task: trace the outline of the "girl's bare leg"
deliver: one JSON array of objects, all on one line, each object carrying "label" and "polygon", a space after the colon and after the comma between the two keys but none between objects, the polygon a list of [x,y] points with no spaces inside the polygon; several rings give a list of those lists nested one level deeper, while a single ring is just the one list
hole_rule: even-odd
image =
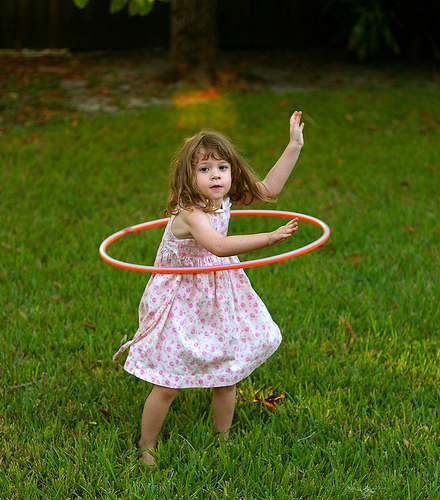
[{"label": "girl's bare leg", "polygon": [[231,386],[221,387],[214,388],[213,392],[212,403],[214,422],[214,433],[221,433],[223,439],[227,439],[229,435],[229,430],[231,427],[234,414],[236,393],[236,385]]},{"label": "girl's bare leg", "polygon": [[154,386],[146,401],[143,411],[141,433],[141,437],[139,443],[139,448],[145,448],[140,457],[151,467],[154,461],[152,455],[147,451],[153,449],[156,445],[158,440],[158,436],[171,404],[178,393],[178,389],[174,389],[160,386]]}]

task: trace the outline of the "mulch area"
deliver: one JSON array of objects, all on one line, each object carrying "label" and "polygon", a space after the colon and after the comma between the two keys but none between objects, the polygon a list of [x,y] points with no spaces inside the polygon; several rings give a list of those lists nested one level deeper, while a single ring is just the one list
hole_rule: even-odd
[{"label": "mulch area", "polygon": [[320,87],[334,88],[350,86],[394,86],[413,80],[425,86],[440,87],[440,69],[426,64],[411,65],[393,64],[376,66],[350,61],[344,53],[314,50],[292,51],[237,51],[220,53],[216,71],[209,75],[191,74],[178,81],[170,71],[166,53],[162,50],[152,49],[118,52],[71,53],[66,50],[24,51],[0,51],[0,135],[12,129],[34,126],[40,127],[57,120],[75,120],[83,113],[108,113],[129,112],[184,99],[193,88],[193,100],[232,89],[244,92],[260,92],[267,89],[280,94],[295,91],[301,92]]}]

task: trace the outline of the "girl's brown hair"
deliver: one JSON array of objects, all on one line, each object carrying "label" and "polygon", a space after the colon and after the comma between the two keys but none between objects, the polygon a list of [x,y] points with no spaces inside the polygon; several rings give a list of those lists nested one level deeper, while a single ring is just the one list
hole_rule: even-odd
[{"label": "girl's brown hair", "polygon": [[204,149],[205,159],[212,157],[219,160],[223,159],[231,165],[231,175],[232,181],[231,188],[228,194],[232,202],[245,204],[249,198],[262,202],[274,201],[274,199],[263,194],[260,189],[258,184],[260,180],[246,162],[238,153],[233,145],[225,136],[214,130],[203,130],[197,134],[186,139],[183,145],[173,161],[171,178],[170,193],[165,212],[166,215],[175,215],[182,209],[188,210],[195,206],[201,206],[205,212],[213,212],[215,208],[210,200],[205,198],[196,185],[196,177],[195,166],[198,161],[200,150]]}]

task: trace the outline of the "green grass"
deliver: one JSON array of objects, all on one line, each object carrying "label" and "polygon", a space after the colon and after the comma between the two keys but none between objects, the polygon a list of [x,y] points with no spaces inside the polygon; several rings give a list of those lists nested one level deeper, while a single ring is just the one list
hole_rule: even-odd
[{"label": "green grass", "polygon": [[[138,498],[233,499],[438,499],[440,495],[439,389],[440,367],[439,329],[440,269],[439,179],[440,171],[440,91],[404,86],[398,88],[327,90],[284,96],[229,93],[216,100],[177,107],[152,108],[138,115],[78,119],[78,124],[62,124],[7,133],[0,137],[1,178],[0,305],[0,499]],[[166,421],[157,452],[157,468],[150,475],[136,458],[141,411],[150,387],[114,365],[111,358],[125,335],[131,337],[136,329],[138,304],[148,276],[115,268],[100,260],[97,249],[105,237],[124,227],[160,217],[166,200],[169,162],[184,137],[203,127],[214,127],[231,136],[262,177],[278,158],[288,139],[288,117],[295,108],[304,110],[306,143],[297,167],[277,203],[266,207],[315,215],[328,223],[333,233],[324,248],[279,264],[249,269],[247,274],[283,331],[284,342],[272,358],[239,385],[232,445],[213,444],[209,390],[188,390],[180,392]],[[108,251],[125,260],[152,263],[161,232],[157,229],[120,239]],[[265,255],[308,243],[321,233],[316,227],[303,222],[294,240],[261,253]],[[265,230],[275,223],[271,218],[239,218],[233,219],[231,232]],[[285,399],[271,412],[253,399],[284,393]]]}]

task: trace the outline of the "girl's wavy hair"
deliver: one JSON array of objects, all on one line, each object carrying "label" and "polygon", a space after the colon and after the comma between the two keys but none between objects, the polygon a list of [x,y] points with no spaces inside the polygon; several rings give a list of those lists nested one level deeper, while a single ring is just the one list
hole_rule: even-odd
[{"label": "girl's wavy hair", "polygon": [[165,212],[166,215],[176,215],[181,209],[188,210],[195,206],[200,206],[206,212],[214,212],[215,208],[212,202],[203,195],[197,187],[195,166],[199,159],[200,150],[203,149],[205,154],[204,159],[211,157],[218,160],[226,160],[231,166],[231,175],[232,181],[230,190],[228,194],[232,202],[245,204],[250,194],[252,199],[261,202],[274,201],[274,198],[264,195],[259,187],[259,178],[240,155],[230,140],[215,130],[203,130],[195,135],[186,139],[176,155],[172,165],[170,192]]}]

